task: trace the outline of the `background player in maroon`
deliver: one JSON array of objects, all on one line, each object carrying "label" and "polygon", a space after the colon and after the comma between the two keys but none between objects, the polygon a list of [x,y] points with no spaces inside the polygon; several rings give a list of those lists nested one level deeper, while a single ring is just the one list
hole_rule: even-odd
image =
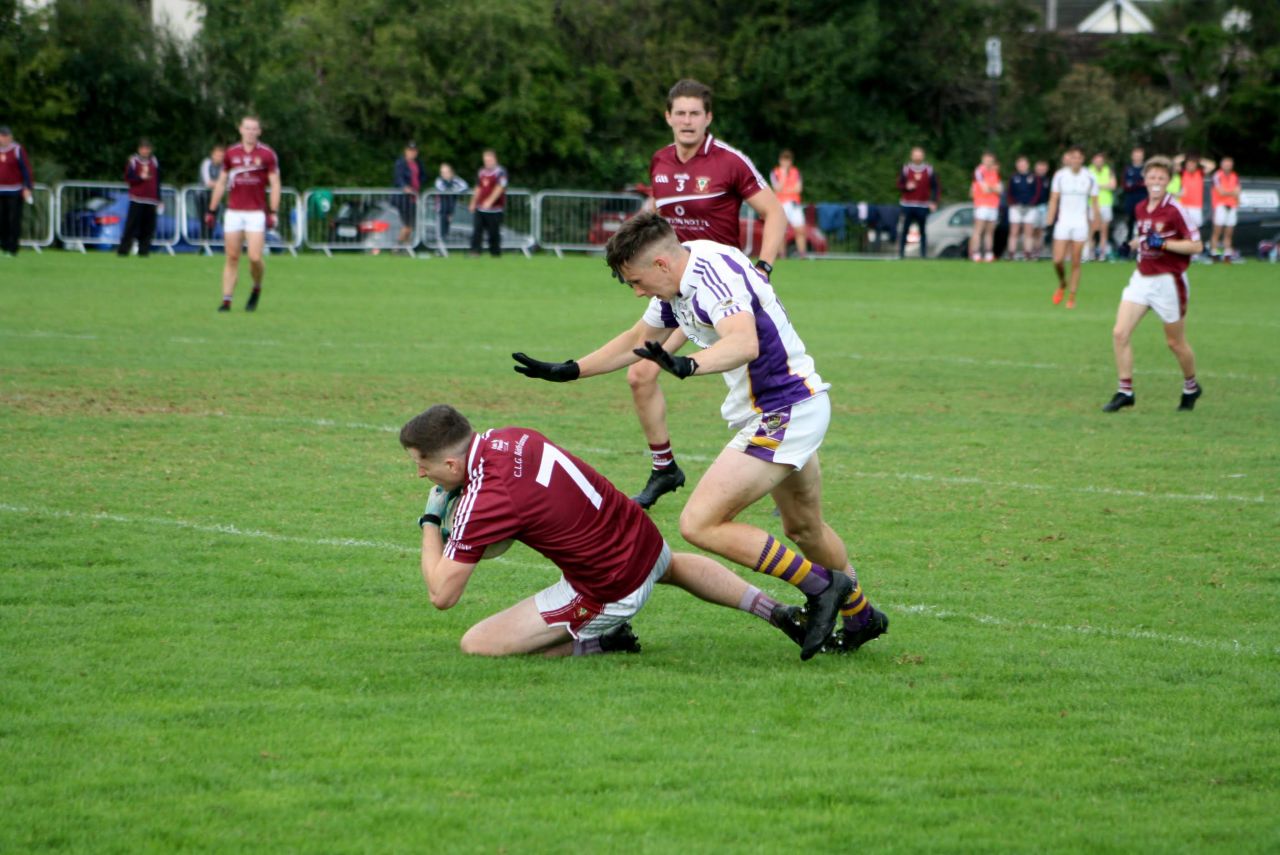
[{"label": "background player in maroon", "polygon": [[[677,82],[669,92],[665,117],[674,134],[674,143],[657,151],[651,160],[650,174],[652,195],[647,206],[667,219],[681,241],[706,239],[741,248],[740,208],[744,201],[763,219],[763,235],[757,265],[769,276],[774,262],[783,249],[787,224],[784,208],[748,156],[708,134],[712,118],[712,90],[703,83],[688,79]],[[628,370],[627,378],[631,388],[635,409],[650,448],[652,467],[647,484],[635,499],[644,509],[652,506],[659,497],[684,485],[685,477],[675,460],[666,419],[666,400],[657,379],[661,371],[656,364],[643,359]],[[678,330],[663,346],[671,353],[678,351],[688,339]]]},{"label": "background player in maroon", "polygon": [[247,244],[253,288],[245,307],[247,311],[255,311],[259,300],[265,267],[263,257],[267,230],[276,228],[281,194],[281,183],[276,153],[267,145],[259,141],[262,126],[256,116],[246,116],[241,120],[239,128],[241,142],[228,148],[224,155],[222,170],[212,191],[205,219],[206,227],[212,231],[219,205],[225,192],[227,196],[227,209],[224,219],[225,262],[222,278],[222,300],[218,311],[229,311],[238,276],[238,266],[242,245]]},{"label": "background player in maroon", "polygon": [[[686,553],[672,553],[658,530],[641,509],[586,463],[529,428],[505,427],[477,434],[463,415],[449,405],[436,405],[407,422],[399,439],[422,476],[435,484],[420,523],[423,532],[421,567],[434,606],[444,610],[456,604],[487,547],[514,537],[544,555],[559,567],[564,575],[558,583],[476,624],[461,638],[463,652],[486,655],[533,653],[560,655],[639,650],[627,620],[644,606],[656,582],[674,584],[707,601],[752,613],[782,628],[795,641],[803,630],[792,621],[795,610],[780,604],[710,558]],[[448,491],[462,489],[447,543],[440,530]]]},{"label": "background player in maroon", "polygon": [[1143,172],[1148,198],[1136,205],[1137,234],[1130,244],[1137,257],[1137,267],[1122,295],[1113,332],[1113,344],[1119,382],[1118,390],[1103,408],[1103,412],[1114,412],[1134,405],[1132,334],[1148,310],[1155,311],[1163,320],[1166,340],[1184,374],[1184,385],[1178,410],[1191,411],[1202,392],[1195,375],[1195,356],[1185,336],[1185,323],[1189,294],[1186,272],[1191,258],[1204,249],[1198,228],[1178,201],[1166,192],[1173,173],[1172,163],[1165,157],[1153,157],[1145,164]]}]

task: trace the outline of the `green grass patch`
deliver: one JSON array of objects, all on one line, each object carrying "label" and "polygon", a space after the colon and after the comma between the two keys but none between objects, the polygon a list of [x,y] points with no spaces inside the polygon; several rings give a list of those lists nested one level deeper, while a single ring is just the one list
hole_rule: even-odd
[{"label": "green grass patch", "polygon": [[[24,253],[0,271],[0,851],[977,851],[1274,851],[1280,847],[1280,578],[1277,543],[1280,294],[1274,266],[1193,267],[1189,332],[1206,392],[1194,414],[1175,413],[1181,378],[1153,316],[1136,333],[1138,407],[1109,417],[1098,411],[1114,389],[1109,330],[1129,266],[1089,264],[1076,311],[1051,306],[1052,275],[1046,264],[794,263],[779,265],[775,284],[831,391],[836,416],[822,452],[827,519],[849,544],[870,597],[892,617],[891,632],[855,656],[800,662],[795,647],[760,621],[661,588],[635,623],[644,654],[565,661],[465,658],[456,643],[470,624],[553,581],[554,569],[523,546],[484,566],[455,610],[433,611],[418,571],[416,519],[426,492],[395,441],[398,426],[431,402],[453,402],[480,427],[521,424],[547,432],[630,492],[642,485],[649,461],[622,376],[561,385],[530,382],[511,371],[510,351],[556,360],[579,356],[634,321],[644,307],[594,259],[271,258],[261,310],[216,315],[220,259]],[[730,437],[718,414],[722,382],[664,382],[676,454],[697,476]],[[685,490],[659,503],[653,516],[675,547]],[[766,506],[745,517],[778,533]],[[794,601],[786,585],[756,577],[756,584]]]}]

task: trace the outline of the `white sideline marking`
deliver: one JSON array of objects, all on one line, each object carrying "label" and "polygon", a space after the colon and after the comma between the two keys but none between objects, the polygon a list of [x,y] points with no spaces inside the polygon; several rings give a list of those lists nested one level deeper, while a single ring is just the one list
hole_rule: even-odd
[{"label": "white sideline marking", "polygon": [[973,477],[943,476],[909,473],[875,473],[855,471],[848,473],[856,477],[875,479],[892,479],[963,485],[971,485],[1035,491],[1058,491],[1171,501],[1193,501],[1210,502],[1223,501],[1266,504],[1265,496],[1246,496],[1231,494],[1199,493],[1195,494],[1163,493],[1092,486],[1088,485],[1081,487],[998,481],[991,481]]},{"label": "white sideline marking", "polygon": [[[1171,643],[1238,654],[1258,655],[1259,651],[1255,648],[1236,641],[1211,641],[1178,635],[1172,635],[1146,630],[1118,630],[1104,627],[1090,626],[1053,625],[1036,621],[1014,620],[985,615],[956,612],[925,604],[887,606],[891,610],[907,614],[918,614],[940,619],[963,619],[984,625],[1019,628],[1027,628],[1055,632]],[[1272,652],[1280,655],[1280,648]]]},{"label": "white sideline marking", "polygon": [[[216,534],[255,538],[276,542],[321,546],[377,549],[407,555],[418,555],[420,550],[391,543],[350,538],[308,538],[240,528],[226,524],[205,524],[171,518],[137,517],[101,512],[85,513],[0,503],[0,512],[78,520],[87,519],[131,525],[158,525]],[[1091,626],[1054,625],[1035,621],[1006,619],[994,616],[956,612],[925,604],[888,605],[889,610],[939,619],[964,619],[983,625],[1097,636],[1181,645],[1238,654],[1255,656],[1261,653],[1257,648],[1234,641],[1212,641],[1145,630],[1121,630]],[[517,569],[548,570],[546,566],[517,561],[503,557],[492,560]],[[1280,647],[1270,652],[1280,656]]]},{"label": "white sideline marking", "polygon": [[[940,355],[901,356],[848,353],[843,358],[858,361],[909,363],[931,362],[966,366],[1003,367],[1037,370],[1064,371],[1078,373],[1094,373],[1097,369],[1096,365],[1084,363],[1067,365],[1052,363],[1028,362],[1000,359],[981,359],[973,357]],[[1209,378],[1254,381],[1275,379],[1269,375],[1258,376],[1231,372],[1198,371],[1197,376]],[[1176,375],[1181,376],[1181,372],[1175,369],[1150,369],[1139,371],[1137,375]]]}]

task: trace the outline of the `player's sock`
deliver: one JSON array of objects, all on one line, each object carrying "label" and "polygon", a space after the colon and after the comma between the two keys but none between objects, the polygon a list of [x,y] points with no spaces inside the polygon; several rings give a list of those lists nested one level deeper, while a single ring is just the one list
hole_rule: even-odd
[{"label": "player's sock", "polygon": [[1192,376],[1184,379],[1184,388],[1183,390],[1185,394],[1194,394],[1199,388],[1196,378],[1193,374]]},{"label": "player's sock", "polygon": [[872,614],[869,602],[863,593],[857,578],[856,570],[851,575],[855,587],[839,610],[845,631],[855,631],[863,628],[870,619]]},{"label": "player's sock", "polygon": [[819,594],[831,584],[831,572],[822,566],[812,562],[782,544],[770,535],[753,570],[779,578],[798,588],[807,595]]},{"label": "player's sock", "polygon": [[773,620],[773,611],[780,603],[754,586],[750,586],[744,594],[738,606],[739,609],[750,613],[767,621],[776,626]]},{"label": "player's sock", "polygon": [[574,639],[573,644],[573,656],[581,656],[599,654],[603,652],[600,639],[599,637],[584,639]]},{"label": "player's sock", "polygon": [[[1120,378],[1117,392],[1130,396],[1134,394],[1132,378]],[[1190,381],[1194,383],[1194,378]]]},{"label": "player's sock", "polygon": [[225,309],[230,309],[233,300],[229,297],[223,297],[221,306]]},{"label": "player's sock", "polygon": [[650,443],[649,447],[652,458],[652,465],[654,470],[663,469],[671,465],[675,462],[670,440],[657,444]]}]

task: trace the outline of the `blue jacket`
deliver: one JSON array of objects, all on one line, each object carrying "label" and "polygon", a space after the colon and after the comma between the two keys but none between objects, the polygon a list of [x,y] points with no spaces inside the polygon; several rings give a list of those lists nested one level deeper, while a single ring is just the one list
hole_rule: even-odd
[{"label": "blue jacket", "polygon": [[[413,185],[412,173],[406,158],[402,156],[395,162],[393,178],[393,185],[399,190]],[[418,164],[419,193],[426,189],[427,181],[422,163],[419,159],[416,163]]]}]

